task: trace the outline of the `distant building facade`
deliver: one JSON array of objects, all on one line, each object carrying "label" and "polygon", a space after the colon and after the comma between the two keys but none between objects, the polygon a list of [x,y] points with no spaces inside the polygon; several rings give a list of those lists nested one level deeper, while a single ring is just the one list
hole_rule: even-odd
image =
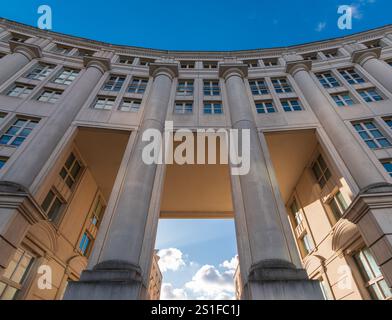
[{"label": "distant building facade", "polygon": [[[0,299],[159,299],[162,278],[154,248],[158,218],[235,218],[240,267],[235,274],[237,299],[319,298],[334,299],[391,299],[392,276],[392,26],[386,27],[347,37],[284,48],[225,52],[195,52],[156,50],[113,45],[40,30],[6,20],[0,22]],[[250,175],[231,176],[227,166],[145,165],[141,159],[143,129],[154,128],[163,132],[165,120],[171,120],[177,128],[238,128],[251,130],[251,160]],[[40,288],[40,279],[49,276],[51,288]]]}]

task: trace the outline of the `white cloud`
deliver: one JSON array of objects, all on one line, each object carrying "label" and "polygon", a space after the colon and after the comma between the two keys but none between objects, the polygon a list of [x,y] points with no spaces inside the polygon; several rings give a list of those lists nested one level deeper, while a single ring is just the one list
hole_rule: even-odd
[{"label": "white cloud", "polygon": [[161,292],[160,299],[163,300],[186,300],[188,297],[186,292],[184,289],[174,288],[172,284],[170,283],[163,283],[161,287]]},{"label": "white cloud", "polygon": [[185,261],[183,259],[183,254],[179,249],[175,248],[169,248],[165,249],[159,250],[158,255],[160,258],[158,262],[159,267],[161,271],[161,272],[165,272],[168,270],[176,271],[181,267],[186,265]]},{"label": "white cloud", "polygon": [[225,268],[234,273],[237,268],[238,264],[238,256],[236,255],[229,261],[230,260],[225,260],[224,262],[220,264],[220,268],[221,267]]},{"label": "white cloud", "polygon": [[357,0],[357,1],[351,4],[350,6],[352,9],[352,17],[358,20],[362,19],[364,15],[363,11],[366,6],[372,4],[373,4],[377,1],[375,0]]},{"label": "white cloud", "polygon": [[199,269],[193,277],[191,281],[185,284],[185,288],[191,291],[196,298],[197,299],[209,299],[213,300],[226,299],[234,299],[234,289],[233,272],[231,271],[220,272],[215,266],[209,265],[204,265]]},{"label": "white cloud", "polygon": [[323,31],[326,27],[327,23],[325,22],[319,22],[316,28],[315,27],[315,31],[319,32]]}]

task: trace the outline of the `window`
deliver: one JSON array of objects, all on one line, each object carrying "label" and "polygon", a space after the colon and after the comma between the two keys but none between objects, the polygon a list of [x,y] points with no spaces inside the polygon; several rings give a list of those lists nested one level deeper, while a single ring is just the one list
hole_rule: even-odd
[{"label": "window", "polygon": [[258,60],[247,60],[243,61],[243,63],[247,64],[249,68],[254,68],[258,67]]},{"label": "window", "polygon": [[292,89],[286,78],[275,78],[271,80],[276,92],[279,93],[288,93],[292,92]]},{"label": "window", "polygon": [[220,94],[220,92],[219,81],[204,81],[203,84],[203,91],[205,96],[219,96]]},{"label": "window", "polygon": [[301,211],[298,206],[297,202],[294,200],[290,208],[294,221],[295,226],[293,227],[296,227],[302,224],[303,220],[303,216]]},{"label": "window", "polygon": [[78,48],[76,55],[80,57],[91,56],[93,56],[94,52],[89,50],[83,49]]},{"label": "window", "polygon": [[143,94],[145,91],[147,86],[148,80],[149,79],[139,78],[133,78],[129,86],[127,91],[130,93],[132,93]]},{"label": "window", "polygon": [[34,258],[32,254],[25,250],[18,248],[15,253],[12,259],[5,270],[3,276],[0,277],[0,300],[12,300],[17,298],[17,294],[22,288],[25,281],[34,262]]},{"label": "window", "polygon": [[204,61],[203,64],[203,68],[208,69],[216,69],[218,66],[218,62],[214,61]]},{"label": "window", "polygon": [[354,102],[352,98],[348,92],[344,92],[344,93],[335,94],[331,95],[337,106],[341,106],[339,107],[345,106],[349,106],[354,105]]},{"label": "window", "polygon": [[335,50],[331,50],[323,52],[326,58],[329,59],[337,58],[339,54],[337,49]]},{"label": "window", "polygon": [[150,66],[148,65],[152,63],[156,60],[152,59],[144,58],[140,58],[140,65],[145,66]]},{"label": "window", "polygon": [[2,157],[0,157],[0,169],[2,169],[8,160],[8,158]]},{"label": "window", "polygon": [[314,248],[313,243],[310,237],[306,232],[303,237],[300,239],[302,247],[304,250],[306,255],[310,253]]},{"label": "window", "polygon": [[370,49],[370,48],[374,48],[381,47],[381,43],[379,38],[378,40],[375,40],[362,43],[366,46],[366,47]]},{"label": "window", "polygon": [[310,60],[314,61],[318,60],[318,56],[317,52],[312,53],[304,54],[303,57],[304,60]]},{"label": "window", "polygon": [[353,256],[358,266],[365,281],[365,285],[372,298],[376,300],[383,300],[392,297],[392,293],[384,279],[380,270],[373,256],[368,248],[365,248]]},{"label": "window", "polygon": [[81,163],[72,152],[67,159],[59,174],[60,174],[61,177],[65,182],[69,188],[72,188],[76,183],[79,177],[82,167]]},{"label": "window", "polygon": [[219,102],[205,102],[204,105],[204,114],[221,114],[223,113],[222,104]]},{"label": "window", "polygon": [[282,105],[285,112],[299,111],[303,110],[302,109],[301,105],[298,99],[289,99],[287,100],[281,100]]},{"label": "window", "polygon": [[392,129],[392,118],[384,118],[385,123]]},{"label": "window", "polygon": [[330,289],[327,283],[321,278],[320,280],[319,278],[319,282],[322,293],[325,300],[333,300],[333,298],[331,294]]},{"label": "window", "polygon": [[277,112],[276,111],[274,105],[272,101],[260,101],[255,103],[256,107],[256,110],[258,114],[273,113]]},{"label": "window", "polygon": [[13,41],[23,43],[27,40],[29,39],[29,37],[21,34],[18,34],[12,33],[10,40],[11,41]]},{"label": "window", "polygon": [[332,199],[329,201],[328,205],[331,210],[336,221],[339,221],[347,208],[348,207],[347,204],[340,191],[337,192],[337,193],[333,195]]},{"label": "window", "polygon": [[191,61],[183,61],[180,63],[180,67],[183,69],[194,69],[195,67],[195,62]]},{"label": "window", "polygon": [[40,81],[44,79],[51,73],[54,68],[54,66],[53,65],[41,64],[41,63],[37,65],[27,74],[26,78]]},{"label": "window", "polygon": [[37,100],[42,102],[46,102],[53,103],[57,102],[62,94],[62,91],[49,89],[44,89],[44,90],[40,95]]},{"label": "window", "polygon": [[362,122],[354,123],[353,125],[355,129],[358,133],[362,139],[368,146],[368,147],[372,149],[383,148],[391,147],[392,146],[388,139],[385,137],[372,121],[366,121]]},{"label": "window", "polygon": [[317,182],[320,186],[322,188],[326,185],[327,181],[331,178],[331,173],[326,163],[321,155],[320,154],[312,166],[312,171],[317,181]]},{"label": "window", "polygon": [[375,88],[369,88],[371,89],[359,90],[358,92],[365,101],[369,103],[373,102],[382,101],[383,99],[383,98],[378,92]]},{"label": "window", "polygon": [[68,68],[64,68],[57,76],[54,80],[53,82],[59,84],[69,85],[75,80],[79,73],[79,70],[72,69]]},{"label": "window", "polygon": [[126,56],[120,56],[118,61],[121,65],[122,64],[132,65],[134,61],[134,57]]},{"label": "window", "polygon": [[87,227],[84,232],[80,241],[79,245],[79,249],[81,253],[85,256],[89,256],[91,252],[94,240],[101,222],[105,210],[102,200],[99,195],[94,202],[93,206],[92,211],[90,215]]},{"label": "window", "polygon": [[36,125],[38,124],[39,120],[35,119],[17,118],[17,120],[9,127],[5,133],[1,135],[0,140],[0,144],[5,145],[9,145],[18,147],[22,144],[24,140],[28,137]]},{"label": "window", "polygon": [[9,96],[22,98],[26,98],[31,92],[34,88],[33,86],[21,84],[16,84],[8,91],[7,95]]},{"label": "window", "polygon": [[388,61],[387,62],[391,67],[392,65],[392,60],[390,60]]},{"label": "window", "polygon": [[266,67],[268,67],[277,66],[278,64],[278,59],[276,58],[272,58],[270,59],[263,59],[263,62]]},{"label": "window", "polygon": [[66,46],[58,44],[57,44],[53,47],[52,51],[58,54],[67,55],[71,52],[73,48],[71,47]]},{"label": "window", "polygon": [[137,112],[140,110],[141,104],[141,100],[139,99],[130,99],[124,98],[122,101],[122,102],[119,107],[119,111]]},{"label": "window", "polygon": [[384,160],[382,161],[381,162],[385,169],[392,178],[392,160]]},{"label": "window", "polygon": [[50,190],[44,200],[41,206],[46,213],[50,221],[56,221],[58,218],[63,208],[63,202],[57,194],[52,190]]},{"label": "window", "polygon": [[177,114],[191,114],[193,109],[193,103],[191,102],[176,102],[175,104],[174,113]]},{"label": "window", "polygon": [[126,77],[124,76],[111,75],[104,85],[102,89],[102,90],[107,91],[112,91],[116,92],[120,91],[124,82]]},{"label": "window", "polygon": [[93,106],[94,109],[103,110],[111,110],[114,104],[116,98],[99,96],[96,100]]},{"label": "window", "polygon": [[325,88],[329,88],[340,87],[340,84],[331,72],[323,72],[325,73],[320,73],[316,75],[319,81],[323,86]]},{"label": "window", "polygon": [[6,113],[0,113],[0,125],[1,125],[4,119],[7,115]]},{"label": "window", "polygon": [[267,85],[264,79],[261,79],[257,80],[253,80],[249,81],[249,84],[253,95],[262,95],[269,94],[269,90]]},{"label": "window", "polygon": [[194,91],[193,80],[179,80],[178,82],[177,91],[177,95],[186,96],[192,96]]},{"label": "window", "polygon": [[360,84],[365,82],[365,80],[353,69],[346,69],[338,71],[340,72],[340,73],[345,79],[349,84]]}]

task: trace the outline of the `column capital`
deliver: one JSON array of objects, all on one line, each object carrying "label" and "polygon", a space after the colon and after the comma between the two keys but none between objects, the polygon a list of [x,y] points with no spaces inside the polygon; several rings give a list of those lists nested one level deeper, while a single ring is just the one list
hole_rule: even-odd
[{"label": "column capital", "polygon": [[178,76],[178,71],[179,67],[178,63],[170,62],[154,62],[156,63],[151,63],[149,66],[149,72],[150,76],[155,77],[159,74],[165,74],[171,78],[172,79]]},{"label": "column capital", "polygon": [[355,63],[362,65],[367,61],[370,59],[374,59],[374,58],[378,59],[380,57],[382,48],[381,47],[378,47],[374,48],[369,48],[357,50],[353,52],[352,53],[352,62]]},{"label": "column capital", "polygon": [[97,68],[98,69],[103,73],[110,70],[111,68],[111,66],[110,59],[106,58],[90,56],[85,56],[83,59],[83,63],[86,68],[93,67]]},{"label": "column capital", "polygon": [[312,68],[312,61],[310,60],[298,60],[296,61],[291,61],[286,63],[286,73],[293,75],[299,71],[303,70],[309,72]]},{"label": "column capital", "polygon": [[40,58],[42,57],[42,53],[41,49],[38,45],[27,43],[21,43],[17,41],[10,40],[9,43],[10,49],[12,53],[20,53],[27,57],[27,59],[31,60],[35,58]]},{"label": "column capital", "polygon": [[248,67],[246,64],[233,62],[227,63],[223,62],[218,64],[219,72],[219,77],[223,77],[226,81],[228,77],[234,74],[235,74],[239,75],[242,79],[248,76]]}]

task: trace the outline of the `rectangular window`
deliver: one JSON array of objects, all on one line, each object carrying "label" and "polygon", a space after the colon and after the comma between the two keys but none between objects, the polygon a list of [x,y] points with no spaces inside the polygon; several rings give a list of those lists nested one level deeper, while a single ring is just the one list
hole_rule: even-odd
[{"label": "rectangular window", "polygon": [[291,213],[294,220],[294,227],[296,227],[302,224],[303,220],[303,216],[301,211],[298,206],[297,202],[294,200],[291,205],[290,208]]},{"label": "rectangular window", "polygon": [[194,89],[193,80],[180,80],[178,81],[177,90],[177,95],[184,96],[192,96],[194,91]]},{"label": "rectangular window", "polygon": [[323,296],[325,300],[333,300],[333,297],[331,296],[330,289],[326,282],[321,278],[322,279],[319,279],[320,286]]},{"label": "rectangular window", "polygon": [[140,58],[140,65],[143,66],[149,66],[152,62],[153,64],[155,60],[154,59],[144,58]]},{"label": "rectangular window", "polygon": [[306,232],[303,237],[300,239],[304,250],[305,250],[305,253],[308,254],[314,249],[313,243],[310,237]]},{"label": "rectangular window", "polygon": [[380,162],[382,163],[382,164],[385,169],[392,178],[392,160],[384,160]]},{"label": "rectangular window", "polygon": [[258,67],[258,60],[244,60],[243,63],[248,65],[249,68],[254,68]]},{"label": "rectangular window", "polygon": [[320,73],[316,75],[320,83],[322,84],[324,88],[331,88],[340,87],[340,83],[338,81],[331,72],[323,72],[325,73]]},{"label": "rectangular window", "polygon": [[264,95],[269,94],[269,90],[267,85],[264,79],[260,79],[256,80],[253,80],[249,81],[249,84],[253,95]]},{"label": "rectangular window", "polygon": [[121,64],[132,65],[134,61],[134,57],[126,56],[120,56],[118,62]]},{"label": "rectangular window", "polygon": [[99,96],[96,100],[93,106],[94,109],[103,110],[111,110],[115,102],[115,98],[111,97],[107,97]]},{"label": "rectangular window", "polygon": [[174,113],[177,114],[191,114],[193,110],[193,103],[191,102],[176,102],[175,104]]},{"label": "rectangular window", "polygon": [[338,191],[332,198],[329,202],[328,204],[331,210],[336,221],[339,221],[347,208],[348,207],[347,204],[340,191]]},{"label": "rectangular window", "polygon": [[89,234],[86,230],[83,235],[79,245],[79,249],[84,256],[88,256],[88,255],[91,250],[92,238],[90,234]]},{"label": "rectangular window", "polygon": [[392,118],[384,118],[385,123],[386,123],[389,127],[390,128],[392,129]]},{"label": "rectangular window", "polygon": [[304,54],[303,57],[304,61],[305,60],[317,61],[318,60],[318,56],[317,52],[313,52],[313,53]]},{"label": "rectangular window", "polygon": [[293,91],[290,84],[289,83],[286,78],[273,78],[275,79],[271,79],[271,80],[276,92],[279,93],[289,93],[293,92]]},{"label": "rectangular window", "polygon": [[64,68],[57,76],[53,81],[55,83],[60,84],[69,85],[75,80],[79,73],[79,70],[77,70],[69,68]]},{"label": "rectangular window", "polygon": [[30,85],[20,84],[15,84],[7,93],[8,96],[16,97],[21,98],[26,98],[31,92],[34,88],[34,87]]},{"label": "rectangular window", "polygon": [[365,285],[372,298],[375,300],[383,300],[392,297],[392,293],[384,279],[380,270],[373,256],[368,248],[362,249],[362,250],[353,256],[360,270],[365,282]]},{"label": "rectangular window", "polygon": [[339,107],[346,106],[350,106],[354,105],[354,102],[352,98],[348,92],[344,92],[344,93],[335,94],[331,95],[337,106],[341,106]]},{"label": "rectangular window", "polygon": [[37,99],[39,101],[43,102],[56,103],[60,98],[62,94],[62,91],[49,89],[44,89],[44,90]]},{"label": "rectangular window", "polygon": [[368,146],[368,147],[372,149],[383,148],[387,148],[392,146],[390,142],[382,133],[374,123],[374,122],[370,120],[368,121],[359,122],[352,124],[362,139]]},{"label": "rectangular window", "polygon": [[290,99],[286,100],[281,100],[281,103],[285,112],[300,111],[302,110],[302,107],[298,99]]},{"label": "rectangular window", "polygon": [[82,57],[93,56],[94,52],[89,50],[78,48],[77,53],[76,51],[76,56]]},{"label": "rectangular window", "polygon": [[373,88],[369,88],[371,89],[359,90],[358,92],[365,101],[369,103],[374,102],[380,101],[384,100],[382,96],[378,93],[377,89]]},{"label": "rectangular window", "polygon": [[57,44],[53,47],[52,51],[58,54],[67,55],[71,52],[73,48],[71,47],[66,46],[58,44]]},{"label": "rectangular window", "polygon": [[258,114],[273,113],[277,112],[276,111],[274,106],[273,101],[259,101],[255,103],[256,106],[256,110]]},{"label": "rectangular window", "polygon": [[137,112],[140,110],[141,104],[141,100],[139,99],[130,99],[124,98],[122,101],[122,102],[119,107],[119,110],[122,111],[133,112]]},{"label": "rectangular window", "polygon": [[331,50],[323,52],[326,58],[329,59],[337,58],[339,54],[337,49],[335,50]]},{"label": "rectangular window", "polygon": [[220,90],[219,81],[204,81],[203,84],[203,91],[205,96],[219,96],[220,94]]},{"label": "rectangular window", "polygon": [[266,67],[271,67],[276,66],[280,63],[278,63],[278,59],[276,58],[272,58],[268,59],[263,59],[263,62]]},{"label": "rectangular window", "polygon": [[67,159],[59,174],[69,188],[72,188],[76,183],[82,170],[82,166],[80,161],[78,160],[74,154],[75,153],[71,153]]},{"label": "rectangular window", "polygon": [[358,84],[365,83],[365,80],[353,69],[342,69],[344,70],[339,70],[340,73],[345,79],[349,84]]},{"label": "rectangular window", "polygon": [[63,202],[57,194],[52,190],[50,190],[41,205],[42,209],[45,211],[48,216],[49,221],[56,221],[60,215],[61,212],[63,208]]},{"label": "rectangular window", "polygon": [[129,86],[127,91],[130,93],[132,93],[143,94],[145,91],[148,83],[148,79],[142,78],[133,78]]},{"label": "rectangular window", "polygon": [[124,82],[126,77],[125,76],[121,76],[113,75],[109,77],[109,78],[103,86],[102,90],[107,91],[112,91],[116,92],[120,91]]},{"label": "rectangular window", "polygon": [[51,65],[39,63],[27,74],[26,78],[40,81],[44,79],[53,71],[54,67],[55,66]]},{"label": "rectangular window", "polygon": [[8,160],[8,158],[2,157],[0,157],[0,169],[2,169]]},{"label": "rectangular window", "polygon": [[320,186],[322,188],[326,185],[327,181],[332,177],[331,173],[326,163],[321,155],[320,154],[312,166],[312,170],[317,182]]},{"label": "rectangular window", "polygon": [[216,69],[218,66],[218,62],[214,61],[204,61],[203,64],[203,68],[208,69]]},{"label": "rectangular window", "polygon": [[34,262],[34,258],[32,254],[25,250],[18,248],[15,253],[12,259],[5,270],[3,275],[0,279],[0,300],[12,300],[17,298],[17,294],[22,288],[25,281]]},{"label": "rectangular window", "polygon": [[180,62],[180,67],[183,69],[194,69],[195,67],[195,62],[193,61],[184,61]]},{"label": "rectangular window", "polygon": [[7,129],[5,133],[1,135],[0,140],[0,144],[5,145],[9,145],[19,147],[23,142],[30,134],[39,121],[38,119],[17,118],[15,122]]},{"label": "rectangular window", "polygon": [[219,102],[205,102],[204,105],[204,110],[203,108],[204,114],[221,114],[223,113],[222,104]]}]

